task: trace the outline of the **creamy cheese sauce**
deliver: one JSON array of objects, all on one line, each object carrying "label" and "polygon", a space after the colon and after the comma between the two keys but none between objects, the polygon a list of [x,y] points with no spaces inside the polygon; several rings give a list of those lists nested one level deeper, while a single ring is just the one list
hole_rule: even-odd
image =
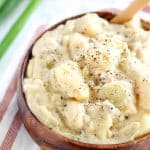
[{"label": "creamy cheese sauce", "polygon": [[132,140],[150,132],[150,37],[150,31],[146,31],[141,27],[139,19],[135,18],[123,25],[110,24],[109,22],[95,14],[87,14],[80,18],[67,21],[64,25],[60,25],[55,29],[51,31],[47,31],[35,44],[32,50],[32,57],[29,61],[26,76],[24,80],[23,87],[29,107],[35,116],[43,123],[57,132],[72,139],[78,140],[84,142],[101,144],[120,143]]}]

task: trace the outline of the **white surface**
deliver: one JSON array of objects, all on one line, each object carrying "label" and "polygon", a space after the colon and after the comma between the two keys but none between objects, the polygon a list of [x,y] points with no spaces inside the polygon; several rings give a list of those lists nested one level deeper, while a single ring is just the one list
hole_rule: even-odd
[{"label": "white surface", "polygon": [[12,146],[11,150],[40,150],[39,146],[35,143],[27,132],[24,126],[22,125],[20,130],[13,145]]}]

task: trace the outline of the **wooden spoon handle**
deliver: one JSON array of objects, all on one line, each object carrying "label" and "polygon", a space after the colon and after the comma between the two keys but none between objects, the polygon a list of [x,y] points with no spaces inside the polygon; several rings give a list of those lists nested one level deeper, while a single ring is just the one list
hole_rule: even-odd
[{"label": "wooden spoon handle", "polygon": [[122,23],[123,23],[129,20],[140,10],[147,4],[150,0],[134,0],[127,8],[111,20],[111,23],[119,23],[117,24]]}]

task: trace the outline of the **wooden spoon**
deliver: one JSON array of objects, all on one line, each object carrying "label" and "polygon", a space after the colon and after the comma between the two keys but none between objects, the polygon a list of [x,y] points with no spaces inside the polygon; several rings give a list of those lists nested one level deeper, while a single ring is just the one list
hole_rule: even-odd
[{"label": "wooden spoon", "polygon": [[149,2],[150,2],[150,0],[134,0],[126,9],[116,16],[111,20],[111,23],[115,23],[120,24],[125,22],[131,19],[137,12],[143,8],[144,8],[145,5]]}]

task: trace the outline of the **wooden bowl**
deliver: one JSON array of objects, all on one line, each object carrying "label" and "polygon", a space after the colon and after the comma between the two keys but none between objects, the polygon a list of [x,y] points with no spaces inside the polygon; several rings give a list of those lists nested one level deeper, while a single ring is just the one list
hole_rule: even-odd
[{"label": "wooden bowl", "polygon": [[[80,17],[81,16],[85,14],[81,14],[74,17],[69,18],[62,21],[57,24],[56,24],[49,28],[40,35],[32,44],[26,53],[26,54],[23,60],[19,71],[18,82],[18,87],[17,91],[18,95],[18,100],[19,108],[22,120],[26,128],[33,139],[40,145],[41,149],[46,150],[54,150],[58,149],[65,150],[84,150],[82,149],[89,150],[150,150],[150,134],[144,136],[132,141],[120,144],[91,144],[85,143],[70,139],[61,135],[50,129],[39,121],[32,113],[29,108],[27,104],[22,85],[23,85],[23,80],[25,75],[28,62],[31,57],[31,54],[32,48],[37,39],[39,39],[47,30],[51,30],[55,28],[60,24],[64,24],[67,20]],[[115,15],[111,12],[106,12],[102,11],[104,12],[94,12],[96,13],[100,16],[108,20],[109,20]],[[143,21],[142,22],[143,25],[146,29],[150,29],[150,23]]]}]

